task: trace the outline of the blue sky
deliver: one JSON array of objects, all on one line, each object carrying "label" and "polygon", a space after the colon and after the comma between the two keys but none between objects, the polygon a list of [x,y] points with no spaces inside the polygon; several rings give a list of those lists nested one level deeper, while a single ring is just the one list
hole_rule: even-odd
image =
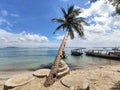
[{"label": "blue sky", "polygon": [[69,0],[71,1],[63,0],[41,0],[34,0],[36,1],[30,0],[12,0],[0,0],[0,10],[3,10],[3,14],[6,10],[7,15],[2,15],[0,16],[4,18],[12,25],[7,25],[7,28],[6,25],[1,25],[0,28],[2,28],[8,31],[15,33],[19,33],[23,31],[25,31],[31,33],[38,33],[42,35],[44,35],[50,38],[51,37],[54,35],[52,33],[56,26],[56,25],[51,22],[51,20],[52,18],[61,16],[61,12],[59,8],[60,7],[65,7],[65,8],[69,5],[73,4],[84,7],[85,2],[81,2],[80,0]]},{"label": "blue sky", "polygon": [[[113,25],[111,24],[120,23],[116,20],[118,20],[119,16],[117,16],[114,18],[109,15],[114,12],[114,8],[113,7],[109,5],[104,5],[103,1],[101,0],[93,4],[89,4],[88,1],[89,0],[28,0],[0,0],[0,40],[1,42],[0,47],[12,46],[27,47],[48,47],[59,46],[65,32],[61,31],[60,31],[55,35],[53,35],[53,32],[55,29],[59,24],[50,22],[52,21],[50,20],[55,17],[57,18],[62,16],[62,14],[60,10],[60,7],[68,8],[67,7],[74,4],[75,6],[83,8],[84,12],[85,11],[82,15],[83,17],[87,18],[87,19],[89,23],[93,22],[95,22],[90,25],[92,26],[85,26],[85,30],[89,30],[87,31],[85,31],[86,36],[86,40],[79,39],[77,35],[74,41],[70,41],[72,40],[68,39],[68,46],[77,46],[75,47],[83,46],[87,46],[89,43],[89,46],[103,46],[105,45],[100,45],[98,44],[102,42],[102,39],[105,43],[104,39],[107,39],[105,40],[109,41],[109,35],[108,35],[110,32],[116,36],[115,32],[111,32],[114,31],[118,31],[119,25],[115,25],[114,28],[116,30],[113,30],[113,27],[110,27],[110,24]],[[115,41],[115,43],[109,42],[106,45],[112,44],[114,46],[119,46],[119,43],[117,37],[112,41]],[[98,35],[98,34],[102,36],[100,41],[92,42],[95,40],[93,39],[100,38],[95,35]],[[99,27],[101,27],[101,24],[106,24],[104,23],[108,22],[104,28],[106,30],[102,30],[103,28],[100,29]],[[114,20],[114,23],[112,23],[106,19],[109,17],[112,20]],[[76,43],[79,41],[81,43],[80,45],[76,45]],[[108,8],[105,12],[103,7]],[[97,7],[98,4],[101,7]],[[92,32],[93,36],[90,36]],[[112,7],[112,10],[110,10],[111,8]],[[97,29],[99,30],[94,30]],[[103,16],[102,14],[103,12]],[[90,41],[89,39],[90,37]]]}]

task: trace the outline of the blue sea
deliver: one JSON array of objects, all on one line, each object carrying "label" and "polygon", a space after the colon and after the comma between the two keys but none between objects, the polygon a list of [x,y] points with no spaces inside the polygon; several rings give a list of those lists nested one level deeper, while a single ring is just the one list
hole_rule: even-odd
[{"label": "blue sea", "polygon": [[[43,47],[37,48],[15,48],[11,47],[13,48],[1,48],[0,51],[0,70],[10,70],[8,71],[17,70],[29,70],[41,68],[45,67],[50,66],[53,61],[54,61],[56,54],[58,50],[58,48],[41,48]],[[100,58],[96,57],[86,56],[85,53],[81,56],[71,56],[71,50],[75,48],[65,48],[65,51],[68,57],[65,59],[64,59],[68,64],[71,68],[72,69],[77,69],[84,68],[88,66],[103,65],[108,65],[119,64],[120,62],[120,61],[113,60]]]}]

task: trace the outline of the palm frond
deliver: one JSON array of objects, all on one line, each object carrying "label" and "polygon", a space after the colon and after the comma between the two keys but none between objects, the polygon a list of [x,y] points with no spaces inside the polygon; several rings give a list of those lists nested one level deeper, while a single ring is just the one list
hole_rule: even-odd
[{"label": "palm frond", "polygon": [[73,5],[69,7],[68,10],[68,15],[69,15],[73,12],[74,6],[75,5]]},{"label": "palm frond", "polygon": [[66,24],[63,25],[63,31],[66,27]]},{"label": "palm frond", "polygon": [[80,23],[84,23],[82,24],[88,25],[88,24],[85,20],[81,20],[81,21],[78,22]]},{"label": "palm frond", "polygon": [[114,6],[116,6],[120,4],[120,0],[107,0]]},{"label": "palm frond", "polygon": [[82,9],[78,8],[80,9],[76,9],[73,11],[75,15],[78,15],[83,12]]},{"label": "palm frond", "polygon": [[81,9],[74,9],[74,5],[73,5],[69,7],[67,13],[64,8],[61,8],[62,13],[63,11],[64,17],[62,18],[53,18],[52,21],[55,22],[61,23],[61,25],[56,28],[56,30],[52,33],[54,33],[60,29],[63,29],[63,31],[66,27],[66,31],[69,31],[69,34],[72,40],[74,37],[74,31],[78,33],[79,36],[84,36],[82,23],[87,24],[87,21],[86,23],[85,18],[80,17],[76,17],[80,12],[81,14]]},{"label": "palm frond", "polygon": [[63,24],[61,24],[61,25],[57,27],[55,31],[52,33],[55,34],[55,32],[62,28],[63,29],[65,25]]},{"label": "palm frond", "polygon": [[76,20],[77,22],[82,23],[86,25],[88,25],[88,24],[85,19],[86,18],[80,17],[76,18]]},{"label": "palm frond", "polygon": [[98,0],[90,0],[91,3],[94,3]]},{"label": "palm frond", "polygon": [[80,24],[78,25],[74,24],[72,25],[74,29],[78,34],[80,36],[84,36],[83,30],[83,26]]},{"label": "palm frond", "polygon": [[79,30],[75,30],[78,34],[80,37],[84,36],[84,34],[82,30],[78,29]]},{"label": "palm frond", "polygon": [[116,13],[120,15],[120,0],[109,0],[112,5],[116,8]]},{"label": "palm frond", "polygon": [[62,6],[61,9],[62,13],[63,11],[64,17],[67,17],[67,14],[64,8]]},{"label": "palm frond", "polygon": [[81,17],[76,17],[76,20],[85,20],[85,18]]},{"label": "palm frond", "polygon": [[72,27],[70,26],[68,29],[70,37],[72,38],[70,39],[74,39],[74,32]]},{"label": "palm frond", "polygon": [[120,16],[120,5],[119,3],[116,7],[116,11],[118,15],[119,14]]},{"label": "palm frond", "polygon": [[76,26],[78,26],[78,29],[79,27],[82,32],[84,29],[82,24],[80,23],[76,24]]},{"label": "palm frond", "polygon": [[64,18],[56,19],[58,18],[54,18],[53,17],[52,22],[56,22],[63,23],[65,22]]}]

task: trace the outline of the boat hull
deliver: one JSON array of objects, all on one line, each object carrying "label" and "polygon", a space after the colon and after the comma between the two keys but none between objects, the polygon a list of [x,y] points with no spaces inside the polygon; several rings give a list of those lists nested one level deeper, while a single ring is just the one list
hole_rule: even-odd
[{"label": "boat hull", "polygon": [[74,49],[72,50],[71,51],[71,55],[77,56],[81,56],[83,53],[82,49]]},{"label": "boat hull", "polygon": [[76,56],[80,56],[84,53],[72,53],[70,54]]}]

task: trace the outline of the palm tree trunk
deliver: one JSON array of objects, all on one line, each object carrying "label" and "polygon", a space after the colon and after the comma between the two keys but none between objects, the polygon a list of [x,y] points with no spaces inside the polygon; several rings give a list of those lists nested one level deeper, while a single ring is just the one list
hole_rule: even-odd
[{"label": "palm tree trunk", "polygon": [[62,51],[63,51],[68,37],[69,33],[68,31],[67,31],[60,46],[58,52],[54,61],[52,65],[52,68],[47,79],[46,80],[44,84],[46,87],[52,85],[55,81],[57,77],[59,64],[61,59]]}]

